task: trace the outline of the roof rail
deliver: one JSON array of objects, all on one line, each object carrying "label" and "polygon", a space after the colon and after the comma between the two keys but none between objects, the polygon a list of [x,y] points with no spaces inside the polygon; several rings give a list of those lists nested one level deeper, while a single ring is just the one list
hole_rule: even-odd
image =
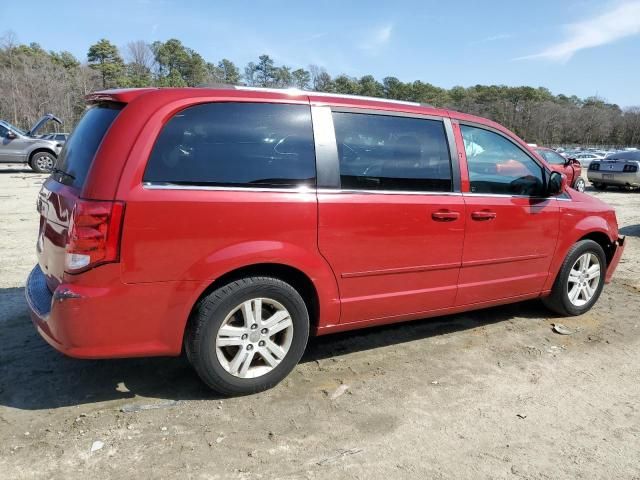
[{"label": "roof rail", "polygon": [[307,95],[323,97],[330,97],[363,100],[375,101],[414,106],[423,106],[430,107],[430,105],[414,102],[366,96],[333,93],[325,92],[309,91],[296,88],[269,88],[242,86],[234,86],[235,90],[258,91],[276,93],[282,93],[292,95]]}]

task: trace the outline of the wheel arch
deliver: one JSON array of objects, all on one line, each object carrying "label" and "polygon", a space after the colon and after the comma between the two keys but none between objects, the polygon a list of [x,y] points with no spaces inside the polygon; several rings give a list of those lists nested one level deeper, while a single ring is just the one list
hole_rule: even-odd
[{"label": "wheel arch", "polygon": [[54,158],[54,159],[58,159],[56,154],[52,149],[45,146],[37,146],[31,150],[27,153],[27,162],[30,163],[35,155],[38,153],[42,152],[46,152],[51,154]]},{"label": "wheel arch", "polygon": [[[194,313],[201,301],[216,289],[237,279],[255,276],[264,276],[277,278],[289,284],[299,292],[305,302],[309,313],[311,332],[316,332],[321,323],[321,312],[323,320],[327,317],[339,317],[339,307],[337,300],[326,305],[327,299],[322,297],[326,294],[313,276],[296,266],[278,262],[261,262],[236,267],[221,274],[211,281],[203,285],[197,297],[189,309],[182,331],[182,336],[186,332],[193,317]],[[327,312],[336,308],[338,311]]]},{"label": "wheel arch", "polygon": [[[575,244],[583,240],[592,240],[599,244],[604,250],[607,264],[609,265],[615,253],[615,241],[611,239],[612,235],[605,220],[599,217],[588,217],[574,227],[575,234],[558,245],[550,266],[548,278],[542,290],[543,295],[551,290],[560,271],[560,269],[569,249]],[[594,219],[597,219],[597,223],[593,224]]]}]

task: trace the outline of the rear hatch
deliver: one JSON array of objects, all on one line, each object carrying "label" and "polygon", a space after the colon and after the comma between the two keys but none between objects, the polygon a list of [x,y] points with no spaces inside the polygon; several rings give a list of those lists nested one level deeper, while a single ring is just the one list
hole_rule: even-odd
[{"label": "rear hatch", "polygon": [[38,262],[46,277],[48,287],[52,291],[62,282],[65,270],[69,270],[65,264],[67,249],[74,210],[79,203],[84,184],[96,154],[107,131],[124,105],[115,103],[96,104],[87,110],[66,143],[59,157],[54,171],[44,184],[38,196],[37,206],[40,217],[40,225],[37,246]]}]

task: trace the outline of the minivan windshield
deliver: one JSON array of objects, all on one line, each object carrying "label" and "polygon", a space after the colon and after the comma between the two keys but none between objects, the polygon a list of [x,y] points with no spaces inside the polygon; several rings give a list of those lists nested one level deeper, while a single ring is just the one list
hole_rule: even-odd
[{"label": "minivan windshield", "polygon": [[72,133],[59,156],[53,176],[59,182],[79,188],[83,186],[85,180],[97,151],[105,134],[122,108],[123,104],[106,103],[93,106],[87,110]]}]

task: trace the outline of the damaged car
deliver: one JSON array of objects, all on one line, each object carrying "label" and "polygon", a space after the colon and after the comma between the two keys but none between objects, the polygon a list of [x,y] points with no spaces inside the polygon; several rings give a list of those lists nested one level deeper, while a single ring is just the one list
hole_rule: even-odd
[{"label": "damaged car", "polygon": [[0,163],[26,163],[37,173],[47,173],[53,170],[57,158],[64,144],[55,139],[38,138],[36,134],[46,124],[51,121],[61,125],[62,121],[52,114],[46,114],[37,121],[29,131],[25,132],[6,121],[0,119]]}]

